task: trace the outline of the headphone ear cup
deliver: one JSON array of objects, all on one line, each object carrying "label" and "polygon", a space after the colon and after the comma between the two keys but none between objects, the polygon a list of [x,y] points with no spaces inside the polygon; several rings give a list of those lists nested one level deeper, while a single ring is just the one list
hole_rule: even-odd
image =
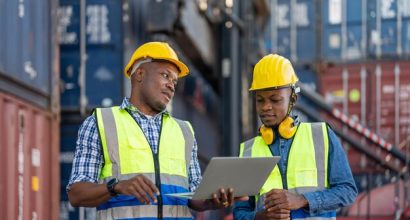
[{"label": "headphone ear cup", "polygon": [[278,131],[282,138],[289,139],[293,137],[296,132],[297,128],[298,127],[294,126],[294,122],[293,118],[288,116],[280,124],[278,128]]},{"label": "headphone ear cup", "polygon": [[261,135],[263,140],[264,140],[265,144],[269,145],[273,143],[275,136],[274,132],[273,132],[272,128],[268,127],[267,127],[264,125],[262,125],[259,129],[259,131]]}]

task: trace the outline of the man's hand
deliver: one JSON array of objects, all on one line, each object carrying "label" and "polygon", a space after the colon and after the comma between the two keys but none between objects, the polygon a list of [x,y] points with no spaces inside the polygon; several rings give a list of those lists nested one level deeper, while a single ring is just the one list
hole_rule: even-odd
[{"label": "man's hand", "polygon": [[213,192],[211,202],[212,200],[212,208],[210,209],[217,209],[231,207],[234,203],[236,201],[246,201],[250,198],[248,196],[238,197],[234,197],[234,192],[233,188],[228,188],[227,191],[228,191],[227,194],[223,188],[220,188],[219,191],[219,198],[215,192],[214,194]]},{"label": "man's hand", "polygon": [[285,209],[290,210],[295,210],[304,207],[306,207],[308,204],[307,200],[301,195],[294,194],[286,190],[278,189],[272,189],[271,191],[266,194],[265,201],[265,209],[269,212],[277,210]]},{"label": "man's hand", "polygon": [[156,196],[154,196],[154,194],[159,195],[159,191],[155,185],[147,178],[144,175],[140,174],[128,180],[124,180],[119,182],[115,185],[114,190],[119,194],[134,196],[143,204],[150,204],[150,198],[155,204],[157,201]]},{"label": "man's hand", "polygon": [[233,189],[231,188],[229,188],[227,193],[226,194],[225,189],[221,188],[219,190],[219,197],[216,192],[212,194],[212,199],[209,200],[210,203],[211,201],[210,209],[217,209],[224,208],[228,207],[232,205],[234,200],[233,193]]},{"label": "man's hand", "polygon": [[234,192],[233,188],[228,188],[226,191],[224,188],[220,188],[218,193],[213,193],[211,199],[203,200],[190,200],[189,202],[189,206],[193,209],[197,211],[201,211],[218,209],[230,207],[234,204],[235,201],[246,201],[250,198],[248,196],[238,197],[234,197]]}]

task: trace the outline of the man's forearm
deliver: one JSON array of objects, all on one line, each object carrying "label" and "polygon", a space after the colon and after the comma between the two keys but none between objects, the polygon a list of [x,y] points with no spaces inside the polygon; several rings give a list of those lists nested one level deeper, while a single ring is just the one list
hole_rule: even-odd
[{"label": "man's forearm", "polygon": [[110,193],[109,193],[105,184],[101,184],[86,182],[78,182],[71,185],[68,195],[69,200],[72,206],[77,207],[81,206],[82,207],[95,207],[109,200],[111,197]]},{"label": "man's forearm", "polygon": [[328,211],[332,211],[337,209],[351,204],[354,200],[356,196],[356,191],[347,185],[347,186],[343,185],[320,191],[305,193],[304,196],[308,201],[309,205],[308,204],[309,211],[313,214],[318,214],[323,213]]}]

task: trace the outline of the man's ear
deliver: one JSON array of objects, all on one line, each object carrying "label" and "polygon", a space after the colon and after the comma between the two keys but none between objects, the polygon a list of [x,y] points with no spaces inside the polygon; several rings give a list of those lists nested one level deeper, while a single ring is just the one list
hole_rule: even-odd
[{"label": "man's ear", "polygon": [[298,98],[298,95],[295,93],[294,92],[291,98],[291,101],[295,104]]},{"label": "man's ear", "polygon": [[296,93],[292,93],[290,99],[290,109],[292,109],[295,105],[298,97]]},{"label": "man's ear", "polygon": [[138,68],[134,71],[136,72],[132,75],[132,79],[134,82],[134,80],[138,82],[141,82],[142,81],[145,70],[142,69],[144,68]]}]

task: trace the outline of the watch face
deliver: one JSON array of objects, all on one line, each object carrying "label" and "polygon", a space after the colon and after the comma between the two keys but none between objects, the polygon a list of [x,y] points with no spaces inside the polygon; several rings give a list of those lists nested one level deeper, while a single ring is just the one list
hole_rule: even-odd
[{"label": "watch face", "polygon": [[117,180],[119,179],[113,178],[115,179],[111,179],[111,180],[107,182],[107,185],[111,186],[113,184],[119,181]]},{"label": "watch face", "polygon": [[113,179],[107,182],[107,186],[108,190],[112,196],[116,196],[117,194],[114,189],[114,186],[120,181],[116,178]]}]

